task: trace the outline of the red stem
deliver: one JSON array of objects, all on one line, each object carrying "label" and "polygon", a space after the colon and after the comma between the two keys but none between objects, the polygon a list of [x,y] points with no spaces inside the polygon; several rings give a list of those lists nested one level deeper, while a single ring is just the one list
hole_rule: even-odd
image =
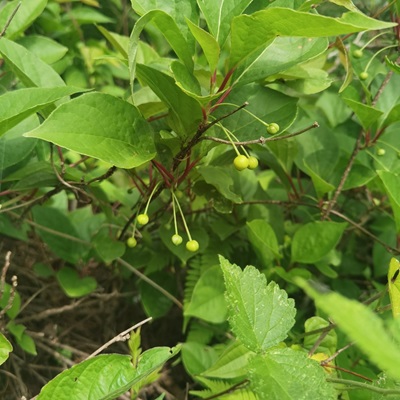
[{"label": "red stem", "polygon": [[218,92],[220,92],[224,90],[228,82],[232,75],[235,70],[233,67],[227,74],[225,77],[218,90]]}]

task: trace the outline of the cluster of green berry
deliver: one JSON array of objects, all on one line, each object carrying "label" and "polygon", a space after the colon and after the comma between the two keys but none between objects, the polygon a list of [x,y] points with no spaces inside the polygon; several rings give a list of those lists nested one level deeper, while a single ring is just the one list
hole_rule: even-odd
[{"label": "cluster of green berry", "polygon": [[[183,241],[182,235],[179,235],[178,230],[176,214],[176,206],[177,206],[181,216],[187,235],[189,239],[186,243],[186,249],[191,252],[195,252],[199,250],[199,244],[197,240],[192,239],[190,232],[185,219],[184,215],[177,198],[174,192],[171,190],[172,198],[173,213],[175,232],[173,236],[172,234],[171,240],[174,245],[179,246]],[[126,242],[127,246],[131,248],[136,247],[137,241],[135,237],[136,225],[137,224],[141,226],[147,225],[149,221],[149,217],[147,213],[149,205],[151,201],[153,195],[158,185],[156,185],[148,199],[144,212],[137,215],[133,229],[133,233],[131,237],[128,238]]]}]

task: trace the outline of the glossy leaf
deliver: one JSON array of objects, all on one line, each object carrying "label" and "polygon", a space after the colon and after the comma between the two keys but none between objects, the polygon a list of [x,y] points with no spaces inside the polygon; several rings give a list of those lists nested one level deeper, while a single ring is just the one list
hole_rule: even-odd
[{"label": "glossy leaf", "polygon": [[6,35],[8,39],[13,39],[17,37],[25,31],[35,20],[42,12],[46,6],[48,1],[46,0],[24,1],[20,2],[20,1],[15,0],[7,3],[2,9],[0,15],[0,27],[4,27],[19,3],[21,3],[16,13],[13,17],[6,31]]},{"label": "glossy leaf", "polygon": [[276,235],[271,225],[264,220],[258,219],[247,222],[248,234],[248,238],[251,244],[259,258],[262,262],[263,267],[267,268],[271,267],[274,260],[281,257],[279,249],[279,245],[277,240]]},{"label": "glossy leaf", "polygon": [[215,38],[221,47],[224,45],[231,28],[231,22],[234,17],[241,14],[250,3],[253,0],[232,0],[228,1],[222,0],[197,0],[198,5],[204,16],[210,32]]},{"label": "glossy leaf", "polygon": [[76,93],[84,91],[83,89],[68,87],[56,87],[54,88],[29,88],[8,92],[0,96],[0,135],[4,133],[32,114],[38,111],[64,97]]},{"label": "glossy leaf", "polygon": [[67,296],[73,298],[78,298],[84,296],[93,292],[97,287],[97,283],[94,278],[89,276],[85,277],[80,277],[78,273],[75,269],[68,267],[62,267],[56,274],[57,279],[61,287]]},{"label": "glossy leaf", "polygon": [[383,114],[383,112],[374,107],[369,106],[359,102],[346,98],[342,98],[346,103],[354,112],[360,121],[363,128],[366,130],[372,126]]},{"label": "glossy leaf", "polygon": [[[369,30],[375,30],[391,28],[394,24],[376,20],[357,12],[351,12],[343,14],[341,18],[333,18],[320,15],[297,11],[287,8],[273,7],[255,13],[251,15],[242,15],[234,18],[232,22],[230,67],[233,67],[254,52],[259,50],[265,46],[270,40],[278,36],[303,37],[323,37],[334,36]],[[247,39],[252,36],[251,42]],[[257,31],[257,35],[252,34]]]},{"label": "glossy leaf", "polygon": [[0,41],[0,53],[10,68],[26,87],[60,87],[65,86],[65,84],[61,77],[52,68],[33,53],[29,51],[24,47],[3,37]]},{"label": "glossy leaf", "polygon": [[227,305],[224,296],[224,289],[225,289],[222,272],[220,266],[217,265],[206,270],[201,276],[194,287],[190,303],[185,307],[184,316],[190,316],[199,318],[212,323],[222,323],[226,321],[227,311]]},{"label": "glossy leaf", "polygon": [[221,256],[220,261],[224,276],[226,288],[226,296],[228,307],[229,323],[236,336],[246,347],[255,352],[262,352],[284,340],[287,336],[288,332],[295,322],[294,317],[296,312],[293,300],[287,298],[287,293],[274,282],[267,284],[265,276],[252,266],[248,266],[242,271],[236,264],[231,264]]},{"label": "glossy leaf", "polygon": [[357,301],[348,299],[337,293],[329,292],[321,292],[311,286],[302,280],[297,280],[298,284],[304,289],[309,296],[313,298],[318,308],[330,316],[344,333],[348,336],[350,340],[355,341],[357,346],[366,354],[373,363],[393,377],[400,380],[400,368],[398,360],[400,359],[400,348],[393,341],[383,323],[382,319],[367,306]]},{"label": "glossy leaf", "polygon": [[114,399],[128,390],[135,384],[145,379],[152,373],[163,365],[166,361],[177,353],[178,349],[170,349],[166,347],[156,347],[145,352],[140,356],[138,365],[136,369],[132,365],[130,356],[116,354],[102,355],[93,358],[82,362],[63,372],[43,387],[38,397],[38,400],[48,400],[52,399],[67,400],[73,399],[80,400],[110,400]]},{"label": "glossy leaf", "polygon": [[346,223],[340,223],[324,221],[319,221],[306,224],[300,227],[296,232],[293,238],[292,245],[292,251],[291,262],[314,263],[320,260],[336,247],[347,225]]},{"label": "glossy leaf", "polygon": [[252,389],[257,393],[260,399],[279,400],[303,400],[316,399],[333,400],[337,399],[337,394],[333,386],[326,381],[326,374],[321,366],[315,361],[308,358],[306,353],[288,348],[281,349],[277,348],[262,355],[255,356],[249,363],[249,374]]},{"label": "glossy leaf", "polygon": [[175,83],[174,79],[156,69],[138,63],[137,68],[137,75],[140,80],[144,81],[163,102],[167,105],[170,110],[169,122],[173,130],[181,136],[185,137],[189,136],[195,132],[201,120],[202,116],[201,108],[198,102],[183,92]]},{"label": "glossy leaf", "polygon": [[393,316],[396,318],[400,316],[400,279],[399,275],[400,271],[400,263],[396,258],[392,258],[390,262],[388,273],[388,288],[390,299],[390,304],[391,302]]},{"label": "glossy leaf", "polygon": [[8,359],[9,355],[9,353],[13,351],[13,347],[6,337],[2,334],[4,333],[0,333],[0,365],[1,365]]},{"label": "glossy leaf", "polygon": [[61,105],[54,111],[40,127],[25,134],[25,136],[39,138],[85,155],[100,159],[121,168],[134,168],[152,159],[155,155],[155,151],[151,127],[134,106],[122,100],[107,94],[95,93],[88,93]]}]

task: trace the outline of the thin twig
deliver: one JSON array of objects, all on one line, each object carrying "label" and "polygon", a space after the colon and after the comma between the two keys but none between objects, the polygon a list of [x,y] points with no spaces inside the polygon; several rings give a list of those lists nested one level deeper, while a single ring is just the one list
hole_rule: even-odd
[{"label": "thin twig", "polygon": [[181,309],[183,309],[183,305],[180,301],[167,291],[159,285],[150,279],[145,275],[139,271],[130,264],[124,260],[120,258],[117,258],[116,261],[132,272],[137,276],[157,290],[174,303]]},{"label": "thin twig", "polygon": [[340,354],[355,344],[355,342],[350,342],[345,346],[339,349],[334,353],[326,359],[320,362],[322,363],[319,363],[323,366],[324,366],[333,360]]},{"label": "thin twig", "polygon": [[267,138],[261,137],[258,139],[243,141],[231,142],[231,141],[218,138],[214,137],[207,136],[200,139],[201,140],[208,140],[213,141],[218,143],[227,144],[231,145],[232,143],[237,146],[256,144],[260,144],[263,145],[267,142],[283,140],[296,136],[315,128],[318,128],[319,126],[318,122],[314,122],[313,124],[306,128],[294,133],[282,136],[275,136]]},{"label": "thin twig", "polygon": [[140,327],[153,319],[150,317],[146,319],[131,327],[112,338],[112,339],[103,345],[98,349],[87,357],[86,360],[90,359],[94,357],[100,353],[114,343],[119,341],[123,341],[127,340],[127,335],[132,331]]},{"label": "thin twig", "polygon": [[8,269],[10,265],[11,253],[12,255],[11,251],[8,251],[5,256],[5,262],[2,269],[0,281],[0,300],[2,297],[5,285],[6,276]]},{"label": "thin twig", "polygon": [[3,29],[0,33],[0,38],[4,36],[9,26],[16,14],[22,3],[22,1],[20,1],[9,17]]},{"label": "thin twig", "polygon": [[327,381],[333,383],[344,385],[345,385],[349,388],[358,388],[368,390],[385,395],[400,395],[400,390],[398,389],[387,389],[381,388],[368,384],[361,382],[343,379],[333,378],[326,378]]}]

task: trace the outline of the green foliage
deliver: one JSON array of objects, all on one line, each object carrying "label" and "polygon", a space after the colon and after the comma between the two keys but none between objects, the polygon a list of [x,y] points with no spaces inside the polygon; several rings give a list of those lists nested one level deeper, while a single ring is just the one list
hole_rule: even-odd
[{"label": "green foliage", "polygon": [[[389,395],[399,396],[399,320],[398,265],[400,220],[400,153],[398,130],[400,125],[399,64],[395,49],[399,44],[399,2],[323,1],[277,0],[271,1],[227,0],[115,1],[12,0],[0,5],[0,212],[1,258],[5,260],[0,276],[0,363],[7,373],[0,375],[0,385],[19,397],[58,398],[113,399],[129,391],[131,398],[163,398],[159,382],[161,368],[166,368],[174,386],[187,386],[172,375],[176,364],[182,363],[196,398],[247,399],[373,399]],[[117,333],[145,314],[157,321],[132,334],[123,354],[86,357],[114,336],[104,347],[128,338]],[[76,337],[73,329],[92,315],[100,326],[88,323]],[[50,368],[29,387],[40,363]],[[108,313],[108,306],[116,301],[118,311]],[[180,358],[171,363],[166,362],[180,352]],[[166,325],[180,334],[158,328]],[[74,323],[69,322],[64,313],[71,313]],[[144,393],[150,385],[156,392]]]}]

